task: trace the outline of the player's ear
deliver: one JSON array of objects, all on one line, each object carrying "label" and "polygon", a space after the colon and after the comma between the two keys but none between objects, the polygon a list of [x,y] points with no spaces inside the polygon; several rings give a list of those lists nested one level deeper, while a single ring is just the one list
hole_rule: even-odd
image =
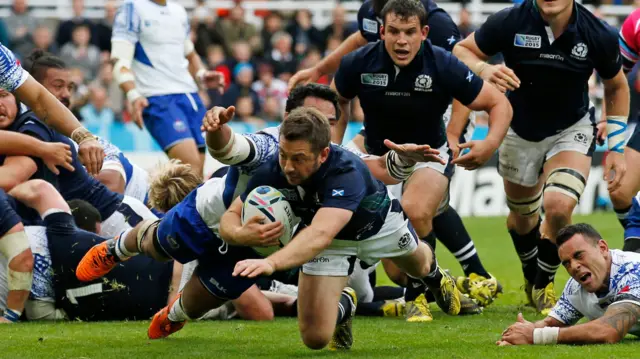
[{"label": "player's ear", "polygon": [[426,25],[421,29],[422,39],[423,41],[426,40],[429,32],[429,27],[430,26]]},{"label": "player's ear", "polygon": [[320,153],[320,163],[324,163],[327,159],[330,151],[329,147],[325,147]]},{"label": "player's ear", "polygon": [[608,253],[609,249],[607,242],[603,239],[600,239],[598,242],[598,247],[601,253],[605,254]]},{"label": "player's ear", "polygon": [[380,35],[382,40],[384,40],[384,28],[385,30],[384,25],[381,25],[380,28]]}]

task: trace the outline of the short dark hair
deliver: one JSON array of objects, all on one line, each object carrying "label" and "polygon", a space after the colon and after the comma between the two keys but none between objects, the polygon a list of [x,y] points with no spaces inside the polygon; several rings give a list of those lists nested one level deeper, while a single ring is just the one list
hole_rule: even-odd
[{"label": "short dark hair", "polygon": [[34,49],[24,61],[24,67],[34,78],[37,82],[42,83],[46,75],[46,71],[51,68],[60,69],[67,69],[66,63],[60,58],[41,49]]},{"label": "short dark hair", "polygon": [[312,151],[317,154],[330,145],[331,137],[331,131],[329,121],[321,112],[314,108],[305,107],[301,107],[292,111],[283,122],[280,128],[280,136],[289,141],[304,140],[310,142]]},{"label": "short dark hair", "polygon": [[337,119],[340,119],[340,112],[338,102],[338,94],[328,86],[315,83],[311,83],[309,84],[296,86],[289,94],[285,107],[285,111],[289,113],[290,112],[297,108],[302,107],[304,102],[307,97],[314,97],[331,102],[335,109]]},{"label": "short dark hair", "polygon": [[427,24],[427,11],[423,5],[419,0],[389,0],[383,8],[380,15],[383,20],[383,25],[386,25],[386,18],[388,14],[394,14],[402,19],[407,20],[414,16],[418,16],[421,28]]},{"label": "short dark hair", "polygon": [[580,234],[588,241],[595,245],[603,238],[595,228],[588,224],[584,223],[576,223],[578,224],[573,224],[563,227],[558,233],[556,237],[556,244],[559,248],[563,244],[570,240],[574,236]]},{"label": "short dark hair", "polygon": [[94,233],[97,233],[97,223],[102,222],[101,214],[94,206],[87,202],[83,200],[78,199],[74,199],[67,202],[71,210],[75,222],[77,227],[86,231]]}]

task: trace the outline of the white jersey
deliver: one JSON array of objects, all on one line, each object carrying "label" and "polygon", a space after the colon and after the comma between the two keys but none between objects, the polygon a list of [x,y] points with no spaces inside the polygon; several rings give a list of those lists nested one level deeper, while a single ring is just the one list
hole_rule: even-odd
[{"label": "white jersey", "polygon": [[[620,250],[610,250],[612,261],[608,292],[603,294],[590,293],[583,289],[581,285],[571,277],[568,281],[558,302],[549,315],[565,324],[572,325],[583,317],[593,320],[602,317],[609,306],[621,303],[632,303],[640,306],[640,254],[632,252],[624,252]],[[636,324],[630,331],[630,334],[640,335],[640,326]]]},{"label": "white jersey", "polygon": [[147,171],[132,163],[125,158],[119,148],[103,138],[99,138],[99,142],[103,147],[105,156],[104,157],[103,165],[101,170],[107,169],[116,171],[120,173],[125,182],[125,188],[124,195],[135,198],[141,202],[145,203],[149,189],[149,175]]},{"label": "white jersey", "polygon": [[[53,282],[52,263],[50,253],[48,247],[48,242],[46,234],[46,227],[42,226],[27,226],[25,229],[34,258],[33,280],[29,299],[51,302],[55,302],[55,296],[53,288]],[[7,274],[7,259],[0,253],[0,309],[6,309],[6,301],[8,293]]]},{"label": "white jersey", "polygon": [[189,38],[190,26],[186,10],[180,5],[172,1],[167,1],[166,7],[159,5],[150,0],[125,0],[116,15],[113,27],[112,40],[126,40],[135,46],[135,51],[131,69],[135,76],[136,87],[145,97],[172,94],[192,93],[197,92],[197,85],[188,70],[188,61],[185,56],[185,41]]},{"label": "white jersey", "polygon": [[29,73],[23,70],[19,63],[16,59],[14,54],[7,48],[0,43],[0,88],[10,92],[14,92],[18,88],[28,79]]}]

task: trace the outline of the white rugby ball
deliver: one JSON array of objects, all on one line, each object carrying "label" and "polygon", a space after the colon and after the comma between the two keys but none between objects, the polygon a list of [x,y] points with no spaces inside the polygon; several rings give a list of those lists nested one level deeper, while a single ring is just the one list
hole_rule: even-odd
[{"label": "white rugby ball", "polygon": [[263,223],[270,223],[280,221],[284,227],[284,233],[279,238],[280,245],[276,246],[262,247],[252,247],[257,253],[265,257],[270,255],[285,245],[291,240],[294,231],[299,220],[294,214],[290,205],[281,192],[274,188],[269,186],[260,186],[251,191],[244,202],[241,217],[243,225],[251,218],[257,215],[264,217]]}]

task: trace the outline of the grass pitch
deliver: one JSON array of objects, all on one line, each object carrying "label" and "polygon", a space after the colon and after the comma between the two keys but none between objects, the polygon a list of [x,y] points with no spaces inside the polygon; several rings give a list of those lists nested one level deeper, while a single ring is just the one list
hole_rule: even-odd
[{"label": "grass pitch", "polygon": [[[435,320],[429,324],[406,323],[400,318],[357,318],[354,322],[355,345],[348,353],[335,353],[325,350],[315,352],[305,348],[300,340],[296,321],[292,319],[281,319],[268,323],[260,323],[241,321],[189,323],[185,328],[168,339],[150,342],[146,337],[148,322],[102,323],[56,323],[46,324],[30,323],[0,326],[0,358],[115,358],[119,359],[142,358],[271,358],[304,357],[399,358],[555,358],[640,358],[638,342],[630,336],[621,344],[593,346],[554,346],[496,347],[494,343],[505,328],[514,321],[520,310],[528,320],[540,319],[531,308],[523,306],[525,295],[521,287],[523,283],[519,262],[506,229],[504,218],[472,218],[464,220],[486,268],[500,280],[506,292],[481,315],[470,317],[447,317],[432,304]],[[613,213],[574,217],[575,222],[586,222],[595,226],[608,241],[612,248],[622,248],[622,230]],[[438,244],[438,255],[441,265],[457,274],[461,273],[461,267],[442,245]],[[569,276],[561,267],[556,280],[558,294]],[[385,277],[379,275],[379,283],[387,283]]]}]

